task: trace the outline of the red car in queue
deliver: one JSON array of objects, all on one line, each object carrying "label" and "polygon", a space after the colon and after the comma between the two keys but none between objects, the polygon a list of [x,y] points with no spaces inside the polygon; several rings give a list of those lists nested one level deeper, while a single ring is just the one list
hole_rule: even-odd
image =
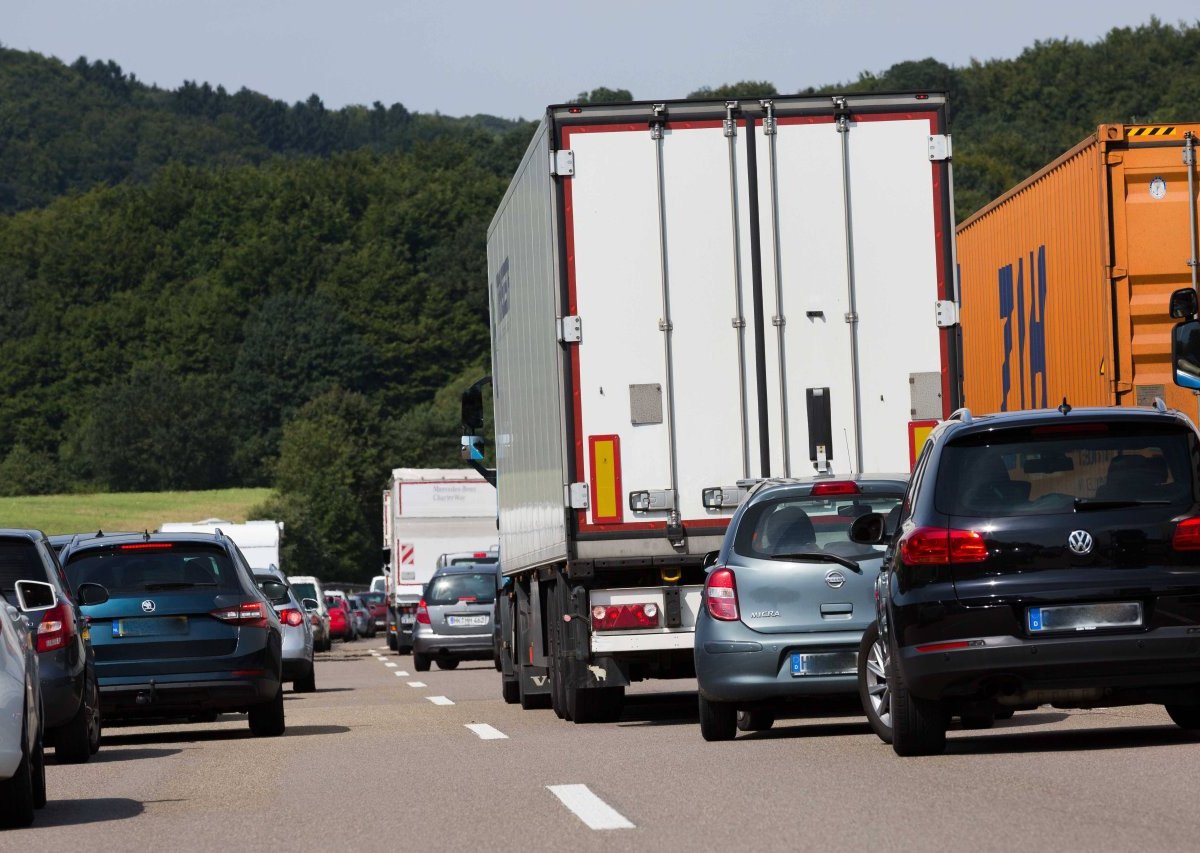
[{"label": "red car in queue", "polygon": [[330,626],[330,639],[339,639],[347,641],[354,639],[355,635],[350,614],[350,606],[347,600],[339,596],[327,595],[325,599],[326,605],[329,612]]}]

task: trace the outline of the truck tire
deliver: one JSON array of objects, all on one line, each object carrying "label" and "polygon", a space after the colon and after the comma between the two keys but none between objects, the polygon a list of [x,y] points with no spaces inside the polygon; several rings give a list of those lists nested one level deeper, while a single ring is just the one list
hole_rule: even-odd
[{"label": "truck tire", "polygon": [[736,737],[737,725],[737,717],[736,706],[730,703],[714,702],[708,700],[702,695],[698,693],[699,717],[702,737],[707,741],[725,741],[732,740]]},{"label": "truck tire", "polygon": [[393,651],[397,651],[397,642],[395,634],[389,631],[387,635],[387,642],[389,650]]},{"label": "truck tire", "polygon": [[557,582],[551,590],[548,605],[549,614],[548,647],[551,707],[559,719],[570,719],[566,699],[567,667],[562,645],[562,616],[559,598],[559,588]]},{"label": "truck tire", "polygon": [[567,702],[569,718],[577,724],[616,722],[619,718],[623,709],[624,687],[584,688],[567,686]]}]

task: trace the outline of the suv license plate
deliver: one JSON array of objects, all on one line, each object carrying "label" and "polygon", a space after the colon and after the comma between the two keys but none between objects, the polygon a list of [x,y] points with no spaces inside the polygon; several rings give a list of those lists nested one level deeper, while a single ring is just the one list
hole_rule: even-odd
[{"label": "suv license plate", "polygon": [[133,618],[115,619],[112,624],[112,637],[142,637],[172,635],[179,636],[189,634],[188,616],[168,616],[167,617]]},{"label": "suv license plate", "polygon": [[471,616],[447,616],[447,624],[451,626],[484,626],[488,624],[488,617],[485,615],[475,615]]},{"label": "suv license plate", "polygon": [[1142,604],[1138,602],[1118,602],[1114,603],[1036,607],[1027,608],[1027,626],[1030,633],[1034,634],[1063,631],[1085,631],[1108,628],[1139,627],[1143,624]]},{"label": "suv license plate", "polygon": [[792,653],[790,668],[793,677],[854,674],[857,670],[857,652],[853,651],[845,652],[819,653]]}]

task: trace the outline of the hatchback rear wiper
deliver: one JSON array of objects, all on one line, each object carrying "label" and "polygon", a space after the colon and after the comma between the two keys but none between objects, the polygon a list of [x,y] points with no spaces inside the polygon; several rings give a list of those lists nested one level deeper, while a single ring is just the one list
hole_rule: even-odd
[{"label": "hatchback rear wiper", "polygon": [[834,562],[846,567],[858,573],[862,571],[860,566],[855,562],[845,557],[827,552],[815,551],[817,552],[800,552],[777,554],[770,555],[770,559],[787,560],[810,560],[816,562]]},{"label": "hatchback rear wiper", "polygon": [[1161,499],[1147,500],[1104,500],[1077,498],[1074,502],[1075,511],[1083,511],[1126,508],[1139,506],[1166,505],[1171,501]]},{"label": "hatchback rear wiper", "polygon": [[144,585],[145,591],[156,591],[175,590],[199,587],[214,587],[218,585],[214,582],[163,582],[159,583],[149,583]]}]

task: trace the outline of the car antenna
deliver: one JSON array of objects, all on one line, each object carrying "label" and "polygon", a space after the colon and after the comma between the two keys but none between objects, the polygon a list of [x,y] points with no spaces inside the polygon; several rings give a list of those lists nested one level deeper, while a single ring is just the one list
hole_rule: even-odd
[{"label": "car antenna", "polygon": [[149,541],[150,539],[150,535],[148,528],[144,530],[144,534],[143,535],[144,541]]},{"label": "car antenna", "polygon": [[1064,416],[1068,414],[1072,409],[1067,400],[1066,396],[1064,396],[1062,403],[1058,408],[1058,409]]}]

